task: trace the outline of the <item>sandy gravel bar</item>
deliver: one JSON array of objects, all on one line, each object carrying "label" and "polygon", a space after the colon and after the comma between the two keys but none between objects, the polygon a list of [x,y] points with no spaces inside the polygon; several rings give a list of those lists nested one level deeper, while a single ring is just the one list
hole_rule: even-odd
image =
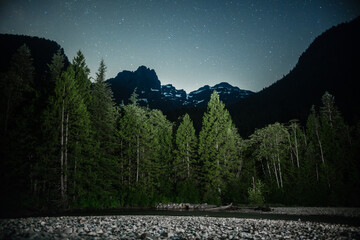
[{"label": "sandy gravel bar", "polygon": [[360,231],[359,227],[353,227],[345,225],[295,221],[256,219],[223,218],[205,217],[173,216],[90,216],[74,217],[65,216],[61,217],[22,218],[18,219],[0,219],[0,239],[150,239],[265,239],[360,239]]}]

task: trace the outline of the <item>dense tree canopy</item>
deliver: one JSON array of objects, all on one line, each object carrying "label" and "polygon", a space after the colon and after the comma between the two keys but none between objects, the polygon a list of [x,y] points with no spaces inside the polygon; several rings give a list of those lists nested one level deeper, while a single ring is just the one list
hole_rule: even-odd
[{"label": "dense tree canopy", "polygon": [[69,66],[65,65],[65,58],[59,50],[48,65],[48,74],[43,75],[49,83],[45,92],[34,87],[34,71],[30,50],[24,44],[14,55],[8,70],[0,73],[0,100],[1,120],[0,162],[2,206],[19,207],[41,207],[47,209],[72,208],[104,208],[128,206],[149,206],[159,202],[205,202],[217,204],[234,203],[275,203],[299,205],[317,205],[358,206],[359,184],[360,124],[348,126],[336,104],[334,96],[327,92],[323,95],[321,107],[311,107],[306,123],[295,119],[287,123],[274,123],[257,130],[247,139],[243,140],[234,125],[230,116],[216,91],[212,94],[204,115],[200,132],[196,134],[191,117],[187,113],[175,123],[170,122],[161,111],[138,105],[136,89],[130,99],[130,103],[116,107],[112,99],[112,93],[105,81],[106,64],[102,60],[92,84],[84,55],[79,51]]}]

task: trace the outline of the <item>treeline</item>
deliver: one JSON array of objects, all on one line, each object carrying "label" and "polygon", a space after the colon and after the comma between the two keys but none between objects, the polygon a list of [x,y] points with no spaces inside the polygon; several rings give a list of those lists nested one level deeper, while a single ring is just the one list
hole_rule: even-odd
[{"label": "treeline", "polygon": [[105,79],[106,66],[101,60],[94,84],[90,82],[89,72],[83,54],[79,51],[69,66],[65,66],[64,56],[59,51],[48,65],[49,88],[40,90],[34,87],[34,70],[30,50],[24,44],[13,56],[9,69],[1,74],[1,208],[33,207],[50,209],[69,208],[112,208],[126,206],[149,206],[159,202],[205,202],[217,204],[234,203],[243,204],[250,203],[254,204],[273,203],[299,205],[323,205],[350,206],[359,205],[358,198],[360,192],[359,176],[360,126],[347,126],[335,104],[334,97],[326,92],[322,98],[322,106],[312,108],[305,125],[294,119],[286,124],[274,123],[256,131],[247,139],[242,139],[234,125],[229,113],[215,91],[211,97],[204,115],[200,132],[196,133],[191,118],[186,114],[175,123],[170,122],[162,112],[138,105],[136,91],[132,94],[129,104],[116,107]]}]

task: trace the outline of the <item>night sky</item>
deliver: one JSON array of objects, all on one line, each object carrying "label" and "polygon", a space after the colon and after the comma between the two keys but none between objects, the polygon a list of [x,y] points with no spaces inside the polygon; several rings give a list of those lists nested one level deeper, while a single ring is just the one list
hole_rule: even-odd
[{"label": "night sky", "polygon": [[315,1],[281,0],[247,1],[205,0],[201,1],[191,0],[75,0],[68,1],[50,0],[14,0],[8,1],[0,0],[0,33],[9,33],[43,37],[58,42],[65,50],[66,55],[71,60],[80,48],[83,52],[93,77],[98,68],[99,62],[103,57],[108,68],[107,78],[115,77],[118,72],[125,70],[135,71],[141,64],[155,70],[162,84],[170,83],[189,92],[207,84],[211,86],[224,81],[241,88],[256,91],[268,86],[288,73],[295,65],[300,55],[317,36],[332,26],[351,20],[360,15],[360,1],[345,1],[333,0]]}]

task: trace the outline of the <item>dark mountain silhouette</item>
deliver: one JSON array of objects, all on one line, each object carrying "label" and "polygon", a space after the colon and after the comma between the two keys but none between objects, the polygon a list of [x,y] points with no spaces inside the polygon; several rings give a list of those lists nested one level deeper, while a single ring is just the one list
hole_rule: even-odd
[{"label": "dark mountain silhouette", "polygon": [[150,69],[144,66],[140,66],[137,70],[133,72],[129,71],[125,71],[121,72],[115,77],[107,80],[112,90],[115,101],[118,105],[122,103],[127,104],[129,103],[129,99],[136,87],[136,92],[138,95],[139,100],[147,103],[150,101],[149,105],[154,105],[158,100],[161,97],[160,92],[161,88],[161,84],[154,70],[150,70]]},{"label": "dark mountain silhouette", "polygon": [[215,90],[219,93],[221,100],[228,105],[237,102],[239,99],[244,98],[254,93],[247,90],[242,90],[227,83],[221,83],[211,87],[207,85],[187,94],[184,90],[178,90],[172,84],[163,85],[162,86],[154,70],[151,70],[145,66],[141,66],[135,72],[126,71],[120,72],[116,77],[107,80],[113,92],[114,98],[117,104],[127,104],[131,95],[136,88],[136,90],[140,104],[147,105],[151,108],[156,108],[166,112],[171,112],[176,111],[171,115],[178,116],[176,112],[182,109],[199,108],[205,108],[210,98],[211,93]]},{"label": "dark mountain silhouette", "polygon": [[334,96],[337,105],[347,121],[353,122],[359,120],[360,112],[360,101],[358,83],[360,80],[360,63],[359,59],[360,53],[360,16],[354,20],[348,23],[341,24],[328,30],[315,39],[304,53],[301,55],[297,64],[292,71],[280,80],[263,90],[246,98],[231,106],[229,110],[241,134],[245,136],[252,133],[255,128],[261,128],[268,124],[278,121],[284,123],[292,119],[299,119],[304,123],[310,111],[311,105],[321,105],[321,96],[327,91]]},{"label": "dark mountain silhouette", "polygon": [[[18,48],[25,44],[27,45],[31,52],[31,55],[33,59],[33,63],[35,70],[35,74],[34,78],[36,86],[42,87],[46,86],[45,80],[45,75],[48,74],[48,68],[47,64],[50,64],[53,56],[59,49],[64,55],[64,51],[59,44],[54,41],[49,40],[42,38],[20,35],[4,34],[0,34],[0,50],[1,54],[0,59],[0,72],[6,71],[9,67],[11,60],[12,55],[16,52]],[[65,55],[66,61],[66,65],[68,65],[68,60]]]},{"label": "dark mountain silhouette", "polygon": [[228,83],[224,82],[220,83],[215,85],[216,86],[211,87],[207,85],[204,86],[195,91],[189,93],[188,98],[188,103],[186,104],[193,105],[196,107],[206,107],[208,102],[210,99],[211,94],[214,90],[217,91],[220,96],[220,99],[227,105],[233,104],[234,103],[241,99],[245,98],[253,94],[253,92],[248,90],[243,90],[233,86]]}]

